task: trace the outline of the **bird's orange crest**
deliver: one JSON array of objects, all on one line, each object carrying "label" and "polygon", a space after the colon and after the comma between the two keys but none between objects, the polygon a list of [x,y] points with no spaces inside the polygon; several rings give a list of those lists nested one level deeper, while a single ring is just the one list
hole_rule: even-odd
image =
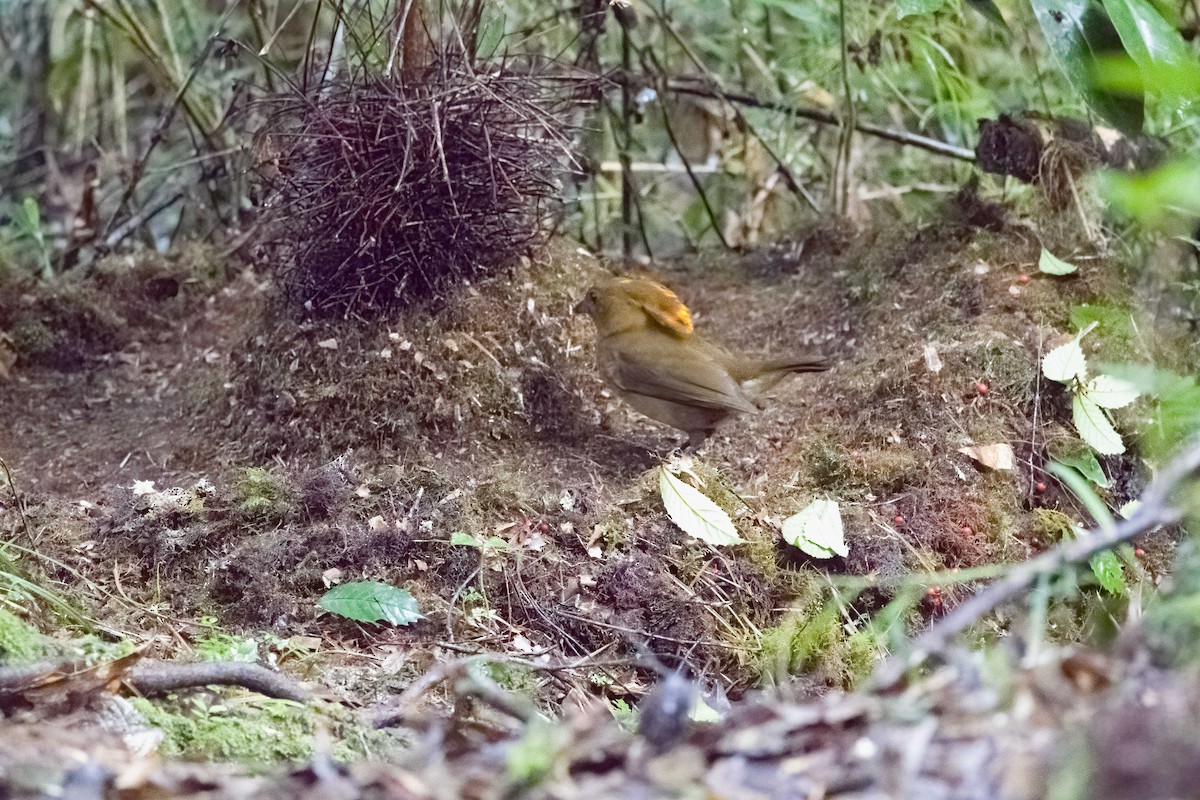
[{"label": "bird's orange crest", "polygon": [[694,330],[692,318],[689,310],[682,302],[675,293],[665,286],[653,280],[636,278],[626,278],[620,280],[620,286],[627,296],[641,307],[652,319],[678,336],[690,336]]}]

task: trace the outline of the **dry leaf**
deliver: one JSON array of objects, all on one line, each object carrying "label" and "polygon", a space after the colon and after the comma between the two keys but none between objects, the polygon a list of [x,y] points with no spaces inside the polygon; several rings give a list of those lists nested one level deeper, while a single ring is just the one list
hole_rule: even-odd
[{"label": "dry leaf", "polygon": [[995,470],[1012,470],[1015,466],[1015,458],[1014,451],[1008,443],[998,443],[989,445],[962,447],[957,451],[970,457],[986,467]]}]

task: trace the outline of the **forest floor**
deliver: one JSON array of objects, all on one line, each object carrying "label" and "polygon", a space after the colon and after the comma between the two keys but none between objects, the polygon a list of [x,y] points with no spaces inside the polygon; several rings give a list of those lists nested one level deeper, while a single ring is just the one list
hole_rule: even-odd
[{"label": "forest floor", "polygon": [[[858,691],[895,641],[928,625],[974,588],[932,583],[928,575],[1023,560],[1060,542],[1087,515],[1045,466],[1078,451],[1066,390],[1041,378],[1040,357],[1094,319],[1102,324],[1084,348],[1095,361],[1136,361],[1196,373],[1195,335],[1156,311],[1120,263],[1063,230],[1045,245],[1082,268],[1070,277],[1038,274],[1039,235],[973,195],[961,195],[927,226],[856,231],[831,223],[746,255],[699,257],[653,269],[692,309],[698,330],[742,352],[823,352],[835,368],[784,383],[763,413],[730,420],[689,460],[703,490],[731,514],[747,544],[721,551],[687,536],[664,515],[656,477],[682,436],[623,407],[601,384],[593,363],[593,326],[571,309],[607,265],[562,240],[508,272],[382,322],[294,320],[278,308],[268,276],[228,269],[206,248],[111,260],[90,276],[46,290],[10,286],[0,294],[0,326],[18,355],[5,381],[0,447],[18,494],[0,496],[0,529],[13,570],[46,584],[76,607],[74,622],[32,602],[20,617],[49,634],[33,655],[192,660],[249,653],[314,691],[317,710],[217,689],[122,705],[162,759],[143,755],[128,731],[92,731],[124,681],[58,675],[4,696],[10,722],[0,729],[0,783],[14,795],[75,782],[128,797],[354,797],[650,796],[1042,797],[1053,787],[1087,786],[1090,797],[1164,796],[1196,779],[1154,769],[1164,756],[1200,764],[1190,731],[1200,718],[1200,695],[1184,677],[1148,667],[1133,644],[1109,656],[1058,649],[1103,640],[1137,600],[1110,596],[1081,572],[1082,592],[1049,606],[1042,658],[1030,660],[1022,606],[1002,610],[971,630],[968,640],[1000,642],[1010,664],[985,666],[967,655],[891,693]],[[411,591],[425,618],[405,627],[365,625],[322,612],[315,603],[331,584],[376,579]],[[840,501],[849,556],[815,560],[780,540],[779,523],[818,497]],[[1167,530],[1139,539],[1128,582],[1155,585],[1170,571],[1176,538]],[[1148,478],[1134,441],[1130,454],[1102,459],[1113,508],[1138,496]],[[722,719],[684,729],[672,707],[691,704],[670,671],[688,675]],[[1009,444],[1013,467],[990,470],[962,448]],[[642,737],[631,735],[628,709],[657,684],[665,688],[641,706]],[[488,693],[496,685],[522,699],[518,709]],[[402,720],[382,731],[362,722],[383,715]],[[882,612],[895,621],[889,632],[869,622]]]}]

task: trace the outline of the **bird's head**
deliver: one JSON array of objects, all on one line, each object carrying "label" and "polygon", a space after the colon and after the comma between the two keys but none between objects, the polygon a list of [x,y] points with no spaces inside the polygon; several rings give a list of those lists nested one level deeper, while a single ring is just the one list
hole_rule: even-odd
[{"label": "bird's head", "polygon": [[591,287],[575,309],[577,313],[587,313],[593,320],[601,337],[623,332],[656,326],[681,338],[690,336],[694,330],[690,312],[674,292],[656,281],[640,278],[613,278],[601,282]]}]

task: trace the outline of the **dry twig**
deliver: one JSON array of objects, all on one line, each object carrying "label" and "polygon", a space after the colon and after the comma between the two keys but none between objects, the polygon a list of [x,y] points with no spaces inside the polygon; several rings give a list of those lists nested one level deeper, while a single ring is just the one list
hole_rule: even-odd
[{"label": "dry twig", "polygon": [[952,637],[997,607],[1025,590],[1043,576],[1055,573],[1071,565],[1085,562],[1094,555],[1162,526],[1176,523],[1182,518],[1182,510],[1170,501],[1172,495],[1184,481],[1200,470],[1200,435],[1186,443],[1181,451],[1161,472],[1140,498],[1138,509],[1132,516],[1073,539],[1031,560],[1015,565],[1002,577],[957,607],[915,640],[909,649],[881,668],[875,678],[876,685],[886,687],[898,681],[904,669],[923,663],[931,655],[942,651]]}]

